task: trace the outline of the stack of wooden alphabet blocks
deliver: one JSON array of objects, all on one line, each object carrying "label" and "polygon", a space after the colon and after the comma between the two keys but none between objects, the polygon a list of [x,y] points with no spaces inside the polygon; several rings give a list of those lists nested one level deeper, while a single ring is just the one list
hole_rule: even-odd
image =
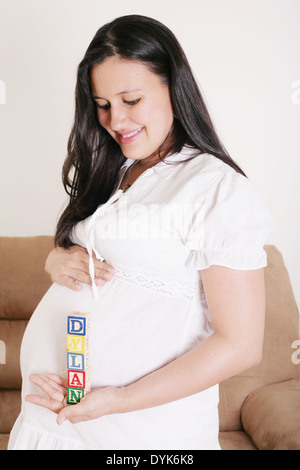
[{"label": "stack of wooden alphabet blocks", "polygon": [[73,312],[67,316],[67,364],[68,374],[67,397],[67,404],[77,404],[90,389],[90,376],[89,353],[89,313]]}]

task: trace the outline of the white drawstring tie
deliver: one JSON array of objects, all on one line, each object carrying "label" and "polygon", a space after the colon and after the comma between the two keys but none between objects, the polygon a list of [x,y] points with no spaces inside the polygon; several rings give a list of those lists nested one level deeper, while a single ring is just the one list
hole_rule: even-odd
[{"label": "white drawstring tie", "polygon": [[100,206],[91,217],[87,224],[86,229],[86,246],[89,256],[89,270],[92,282],[92,288],[94,300],[99,300],[98,287],[95,282],[95,268],[93,258],[93,252],[98,260],[104,261],[104,259],[96,249],[95,246],[95,232],[97,220],[104,215],[106,209],[117,200],[118,200],[123,192],[120,188],[113,194],[107,202]]}]

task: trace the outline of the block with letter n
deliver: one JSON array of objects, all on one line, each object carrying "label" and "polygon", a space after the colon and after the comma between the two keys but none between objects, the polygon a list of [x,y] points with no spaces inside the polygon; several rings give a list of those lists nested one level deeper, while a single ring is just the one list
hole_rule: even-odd
[{"label": "block with letter n", "polygon": [[90,313],[74,312],[67,316],[67,367],[68,373],[67,396],[67,404],[77,404],[90,389],[90,375],[89,352],[89,337],[90,317]]},{"label": "block with letter n", "polygon": [[76,404],[80,402],[84,395],[84,389],[74,389],[70,387],[68,387],[67,390],[67,403],[70,404]]}]

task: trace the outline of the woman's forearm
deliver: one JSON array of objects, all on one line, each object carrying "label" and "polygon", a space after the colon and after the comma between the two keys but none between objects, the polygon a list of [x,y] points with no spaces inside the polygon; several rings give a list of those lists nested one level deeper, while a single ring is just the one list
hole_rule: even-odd
[{"label": "woman's forearm", "polygon": [[121,409],[125,412],[156,406],[192,395],[223,381],[232,376],[261,362],[264,332],[265,298],[263,269],[244,271],[240,271],[220,266],[212,266],[201,273],[207,301],[215,331],[211,336],[198,346],[166,365],[120,390]]},{"label": "woman's forearm", "polygon": [[249,351],[244,347],[243,343],[231,341],[220,334],[214,333],[207,340],[197,347],[189,351],[175,360],[159,369],[145,376],[134,383],[120,389],[119,397],[120,399],[120,412],[127,412],[157,406],[192,395],[223,381],[228,378],[236,374],[257,364],[260,360],[260,353],[255,353],[255,350]]}]

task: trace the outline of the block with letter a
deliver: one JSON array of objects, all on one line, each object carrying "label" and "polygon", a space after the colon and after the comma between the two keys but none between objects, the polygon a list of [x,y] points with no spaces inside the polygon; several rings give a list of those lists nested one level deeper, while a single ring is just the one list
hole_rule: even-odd
[{"label": "block with letter a", "polygon": [[89,313],[75,312],[67,316],[67,364],[68,374],[67,397],[67,404],[75,404],[79,403],[81,399],[90,389],[90,376],[89,353]]},{"label": "block with letter a", "polygon": [[80,372],[69,370],[68,371],[68,385],[72,387],[85,389],[85,372]]}]

